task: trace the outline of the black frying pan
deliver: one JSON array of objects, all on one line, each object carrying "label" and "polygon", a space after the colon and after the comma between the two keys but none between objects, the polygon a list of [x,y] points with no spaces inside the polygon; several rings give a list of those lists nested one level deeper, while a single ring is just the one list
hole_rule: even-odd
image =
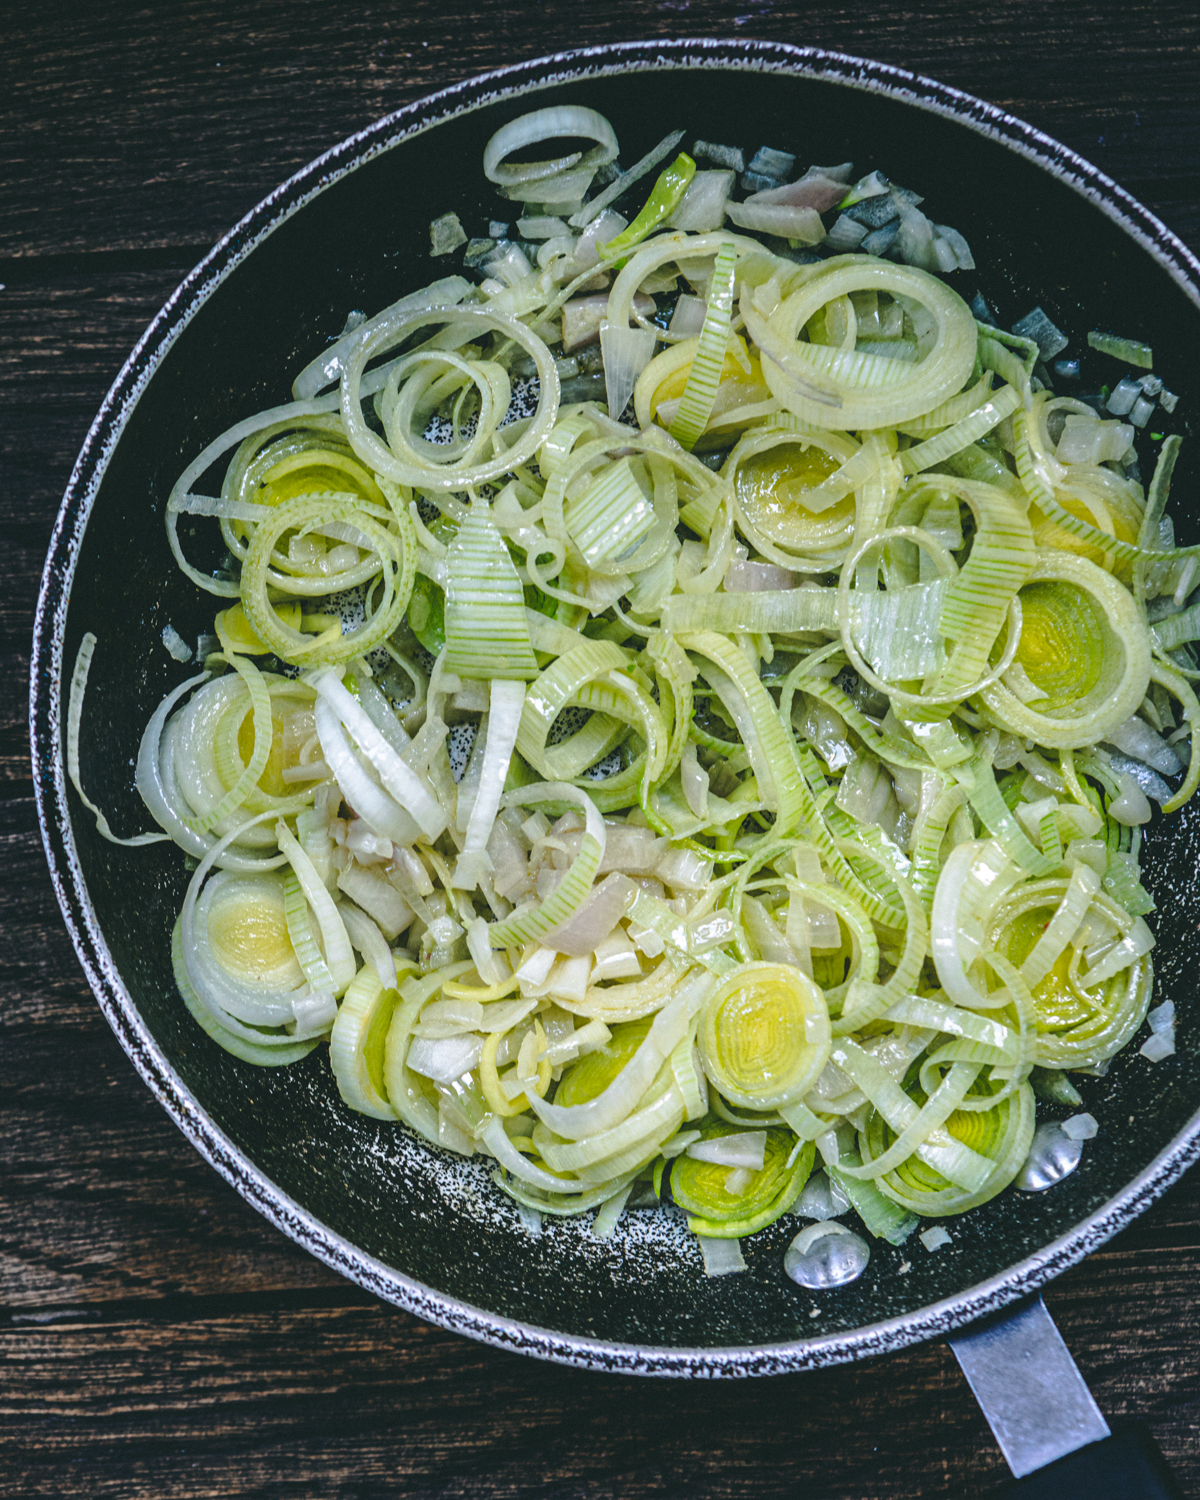
[{"label": "black frying pan", "polygon": [[[782,1221],[746,1242],[747,1273],[709,1281],[679,1220],[652,1210],[627,1213],[615,1238],[597,1244],[582,1221],[553,1222],[533,1238],[480,1162],[451,1158],[341,1106],[323,1049],[284,1071],[252,1069],[213,1045],[182,1008],[171,977],[168,935],[188,878],[173,846],[130,851],[104,843],[64,782],[65,678],[85,630],[99,635],[86,712],[83,777],[121,832],[147,826],[131,777],[140,729],[163,694],[185,674],[160,643],[167,622],[191,640],[211,625],[211,605],[174,568],[161,524],[167,492],[186,461],[231,422],[284,398],[291,375],[340,330],[349,308],[374,310],[445,271],[428,257],[430,219],[452,209],[478,233],[497,209],[478,165],[489,134],[515,114],[559,100],[591,104],[613,119],[628,163],[677,124],[713,140],[784,147],[806,162],[852,161],[925,191],[932,216],[967,235],[980,269],[956,278],[968,298],[979,286],[1007,324],[1039,303],[1080,349],[1091,327],[1127,332],[1154,345],[1156,372],[1181,396],[1180,417],[1196,408],[1195,351],[1200,345],[1200,264],[1162,224],[1103,175],[1049,138],[973,98],[901,71],[840,56],[773,44],[702,41],[603,48],[532,62],[466,82],[385,119],[312,164],[252,211],[185,281],[141,340],[94,421],[64,500],[46,567],[34,641],[31,714],[37,795],[51,870],[71,935],[105,1014],[142,1076],[198,1150],[270,1220],[344,1275],[424,1318],[503,1347],[597,1369],[695,1376],[768,1374],[844,1361],[950,1332],[1024,1297],[1114,1233],[1160,1194],[1200,1151],[1200,1074],[1188,979],[1200,959],[1196,917],[1198,810],[1149,829],[1146,879],[1158,902],[1158,991],[1179,1007],[1179,1055],[1155,1067],[1130,1051],[1101,1079],[1081,1080],[1084,1104],[1102,1124],[1077,1173],[1044,1196],[1008,1193],[952,1222],[953,1246],[934,1254],[876,1243],[866,1276],[841,1291],[807,1293],[782,1275],[783,1251],[795,1228]],[[1182,541],[1194,541],[1195,452],[1185,443],[1173,507]]]}]

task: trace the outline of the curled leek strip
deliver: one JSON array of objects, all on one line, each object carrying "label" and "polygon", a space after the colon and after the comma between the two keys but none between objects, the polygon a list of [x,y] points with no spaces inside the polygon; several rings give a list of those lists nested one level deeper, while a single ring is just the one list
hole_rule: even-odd
[{"label": "curled leek strip", "polygon": [[726,243],[718,253],[710,284],[705,319],[691,365],[682,399],[670,427],[671,435],[685,448],[690,450],[708,423],[722,371],[732,315],[734,275],[737,253],[735,246]]},{"label": "curled leek strip", "polygon": [[[164,834],[140,834],[128,839],[122,839],[113,834],[104,813],[85,793],[82,786],[79,757],[79,740],[85,692],[92,659],[97,642],[95,634],[88,632],[82,638],[72,674],[67,715],[66,756],[68,777],[84,805],[95,817],[97,830],[107,841],[132,847],[158,842],[170,836],[170,829]],[[191,679],[176,690],[175,697],[203,679],[203,675]]]},{"label": "curled leek strip", "polygon": [[[342,662],[366,652],[392,634],[402,619],[411,594],[416,566],[416,544],[407,515],[397,516],[388,528],[364,515],[354,499],[300,496],[276,507],[270,519],[256,528],[242,573],[242,604],[252,629],[268,648],[287,660],[303,660],[307,666],[322,662]],[[314,637],[307,635],[284,621],[269,594],[271,559],[276,541],[290,530],[302,534],[320,523],[349,521],[360,534],[364,545],[376,553],[381,596],[361,626],[343,635],[339,626]]]},{"label": "curled leek strip", "polygon": [[[544,341],[517,319],[477,306],[466,305],[449,310],[419,313],[401,312],[381,324],[349,354],[341,384],[341,411],[346,434],[359,457],[374,472],[399,483],[443,490],[461,490],[484,484],[530,460],[553,427],[558,408],[560,384],[556,366]],[[387,445],[364,422],[359,391],[367,361],[420,329],[439,322],[462,330],[463,339],[495,332],[511,339],[532,358],[540,381],[538,412],[514,447],[502,451],[499,456],[477,463],[436,464],[423,457],[401,433],[393,432]],[[504,411],[494,413],[496,426],[503,419]]]},{"label": "curled leek strip", "polygon": [[375,1118],[389,1120],[396,1119],[396,1112],[389,1103],[384,1076],[384,1059],[386,1042],[398,996],[394,989],[386,989],[372,969],[363,967],[346,991],[330,1036],[330,1063],[342,1097],[352,1109]]},{"label": "curled leek strip", "polygon": [[[846,430],[891,426],[921,414],[956,392],[973,369],[977,333],[968,308],[946,287],[910,268],[889,266],[854,256],[835,256],[765,319],[746,297],[741,303],[747,326],[764,354],[763,373],[769,387],[782,405],[806,422]],[[816,313],[839,296],[862,291],[882,291],[911,298],[928,309],[936,328],[934,343],[923,359],[913,365],[874,354],[865,354],[797,341],[799,333]]]},{"label": "curled leek strip", "polygon": [[520,116],[495,132],[485,146],[482,169],[489,180],[501,184],[525,183],[545,179],[582,163],[585,157],[579,152],[537,163],[509,163],[505,159],[513,153],[546,140],[577,138],[594,140],[597,144],[587,155],[588,163],[597,166],[613,161],[617,154],[617,139],[609,120],[595,110],[579,106],[553,106]]}]

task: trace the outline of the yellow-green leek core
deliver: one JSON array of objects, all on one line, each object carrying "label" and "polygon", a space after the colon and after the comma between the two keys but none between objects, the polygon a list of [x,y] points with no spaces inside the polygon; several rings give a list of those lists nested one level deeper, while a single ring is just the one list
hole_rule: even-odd
[{"label": "yellow-green leek core", "polygon": [[297,961],[288,932],[282,878],[274,872],[224,880],[214,896],[208,918],[208,938],[217,961],[230,976],[241,984],[279,989],[294,988],[304,983],[304,976]]},{"label": "yellow-green leek core", "polygon": [[363,967],[356,976],[343,997],[330,1039],[330,1061],[342,1097],[353,1109],[376,1118],[389,1120],[397,1115],[389,1101],[385,1077],[385,1053],[387,1039],[399,997],[395,988],[385,988],[373,968]]},{"label": "yellow-green leek core", "polygon": [[[999,1093],[1005,1085],[981,1077],[967,1094],[963,1108],[951,1112],[942,1128],[955,1140],[996,1165],[986,1181],[976,1190],[955,1186],[938,1171],[915,1155],[909,1156],[897,1169],[882,1174],[876,1184],[887,1197],[918,1214],[940,1217],[955,1214],[989,1200],[1010,1183],[1027,1156],[1036,1118],[1032,1088],[1023,1083],[989,1109],[981,1103],[988,1094]],[[883,1155],[897,1136],[876,1110],[860,1138],[864,1163]],[[910,1086],[906,1090],[918,1108],[926,1102],[925,1092],[917,1086]]]},{"label": "yellow-green leek core", "polygon": [[[1039,1031],[1065,1029],[1081,1023],[1093,1015],[1095,1009],[1072,981],[1070,970],[1074,949],[1068,944],[1042,980],[1032,987]],[[1058,901],[1051,900],[1045,905],[1021,913],[1006,927],[999,949],[1018,968],[1024,963],[1054,916]]]},{"label": "yellow-green leek core", "polygon": [[1035,688],[1047,696],[1034,699],[1032,705],[1040,712],[1055,712],[1086,697],[1097,684],[1103,667],[1105,644],[1104,616],[1098,606],[1084,590],[1072,583],[1043,581],[1028,584],[1019,591],[1024,623],[1016,659]]},{"label": "yellow-green leek core", "polygon": [[614,1026],[609,1041],[570,1066],[564,1073],[554,1097],[556,1106],[572,1107],[593,1100],[612,1083],[632,1057],[649,1031],[652,1022],[653,1017]]},{"label": "yellow-green leek core", "polygon": [[806,497],[840,468],[840,461],[820,447],[789,440],[747,457],[737,466],[736,495],[749,523],[774,543],[793,551],[820,548],[835,543],[854,522],[855,504],[853,493],[816,511],[807,508]]},{"label": "yellow-green leek core", "polygon": [[705,1070],[722,1095],[734,1105],[759,1110],[775,1108],[801,1098],[815,1082],[828,1059],[831,1045],[829,1017],[824,995],[812,979],[793,966],[760,962],[745,964],[726,976],[712,993],[703,1011],[698,1040]]}]

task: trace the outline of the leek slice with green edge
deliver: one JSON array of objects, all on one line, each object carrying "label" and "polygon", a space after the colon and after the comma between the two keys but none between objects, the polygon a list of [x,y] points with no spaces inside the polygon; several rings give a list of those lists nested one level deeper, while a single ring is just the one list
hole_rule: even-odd
[{"label": "leek slice with green edge", "polygon": [[384,1075],[384,1060],[386,1041],[399,995],[395,989],[385,989],[374,970],[364,966],[346,990],[330,1035],[330,1064],[342,1098],[352,1109],[377,1119],[395,1120],[396,1112],[389,1103]]},{"label": "leek slice with green edge", "polygon": [[200,1001],[188,977],[182,951],[181,921],[177,919],[172,932],[171,956],[175,981],[187,1009],[208,1036],[226,1051],[245,1062],[262,1067],[286,1066],[307,1056],[318,1044],[319,1037],[295,1042],[283,1032],[272,1034],[264,1031],[262,1043],[256,1043],[221,1026],[211,1010]]},{"label": "leek slice with green edge", "polygon": [[[893,425],[920,415],[958,391],[974,369],[977,335],[971,312],[956,293],[922,272],[853,255],[831,257],[766,319],[744,295],[741,305],[747,328],[763,352],[763,375],[776,398],[799,418],[814,425],[852,431]],[[818,311],[835,299],[861,290],[907,296],[927,310],[936,330],[932,347],[918,363],[910,364],[883,356],[838,350],[798,341],[801,332]]]},{"label": "leek slice with green edge", "polygon": [[1140,341],[1122,337],[1094,329],[1088,333],[1088,344],[1092,349],[1142,369],[1149,370],[1153,368],[1153,353],[1151,347]]},{"label": "leek slice with green edge", "polygon": [[241,806],[266,769],[274,738],[274,732],[269,691],[261,673],[252,662],[239,656],[227,658],[246,686],[252,707],[253,747],[249,760],[233,785],[209,812],[190,821],[195,831],[203,833],[215,827]]},{"label": "leek slice with green edge", "polygon": [[722,1095],[733,1104],[752,1109],[772,1109],[801,1099],[818,1077],[829,1058],[831,1041],[828,1007],[820,988],[803,972],[790,966],[760,962],[745,964],[724,977],[713,990],[705,1006],[697,1039],[705,1072]]},{"label": "leek slice with green edge", "polygon": [[[812,1171],[815,1149],[811,1141],[800,1145],[788,1130],[767,1130],[763,1168],[756,1170],[735,1168],[693,1158],[686,1153],[673,1160],[670,1170],[670,1196],[688,1215],[688,1228],[698,1235],[715,1238],[741,1238],[771,1224],[792,1208]],[[702,1142],[730,1136],[729,1126],[717,1123],[702,1128]]]},{"label": "leek slice with green edge", "polygon": [[[1011,1182],[1028,1156],[1035,1123],[1035,1103],[1032,1089],[1024,1083],[991,1109],[952,1112],[945,1122],[945,1133],[950,1139],[990,1165],[990,1171],[977,1188],[963,1187],[948,1180],[939,1170],[915,1154],[908,1156],[900,1166],[873,1179],[880,1192],[900,1207],[923,1217],[944,1217],[960,1213],[989,1200]],[[863,1167],[841,1170],[849,1178],[871,1169],[876,1159],[882,1159],[895,1137],[881,1115],[875,1112],[859,1138]]]},{"label": "leek slice with green edge", "polygon": [[856,1151],[840,1156],[838,1164],[827,1164],[826,1171],[829,1178],[845,1194],[870,1234],[897,1246],[903,1244],[918,1226],[919,1218],[885,1195],[873,1181],[849,1175],[840,1169],[843,1164],[848,1168],[861,1167],[862,1162]]},{"label": "leek slice with green edge", "polygon": [[[403,618],[412,591],[417,551],[411,521],[405,511],[395,516],[387,527],[365,514],[355,500],[333,496],[299,496],[280,505],[255,530],[242,571],[242,605],[250,625],[261,641],[279,657],[308,666],[346,661],[369,650],[394,633]],[[271,561],[275,545],[289,532],[301,535],[322,525],[350,523],[377,557],[381,594],[361,626],[343,635],[340,625],[313,637],[288,624],[269,595],[277,587],[297,589],[297,581],[272,578]]]},{"label": "leek slice with green edge", "polygon": [[1041,551],[1018,594],[1022,612],[1022,628],[1015,660],[1041,695],[1025,704],[1001,679],[980,689],[979,698],[991,720],[1003,729],[1052,748],[1081,748],[1095,743],[1136,711],[1149,687],[1151,656],[1149,636],[1131,593],[1111,575],[1088,560],[1071,553]]},{"label": "leek slice with green edge", "polygon": [[635,473],[630,459],[626,456],[594,478],[582,496],[571,504],[566,515],[567,529],[588,565],[625,559],[634,552],[653,527],[654,517],[653,509]]}]

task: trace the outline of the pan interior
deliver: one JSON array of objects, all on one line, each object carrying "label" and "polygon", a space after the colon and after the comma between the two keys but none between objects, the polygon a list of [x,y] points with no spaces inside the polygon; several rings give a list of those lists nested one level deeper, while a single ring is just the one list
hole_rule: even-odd
[{"label": "pan interior", "polygon": [[[1193,372],[1200,322],[1196,304],[1124,230],[1047,170],[967,127],[894,98],[799,74],[686,68],[579,77],[521,98],[505,97],[436,124],[376,154],[279,223],[194,312],[148,381],[103,472],[78,553],[62,651],[69,668],[85,630],[98,634],[81,749],[84,782],[123,834],[148,826],[131,781],[140,730],[163,694],[186,674],[160,643],[168,622],[190,641],[211,627],[212,603],[175,570],[161,524],[168,489],[188,459],[233,421],[286,398],[291,376],[340,331],[350,309],[373,311],[449,269],[428,257],[430,220],[453,209],[470,233],[483,234],[498,205],[478,166],[489,134],[523,110],[566,100],[597,107],[616,124],[624,162],[635,160],[673,127],[752,149],[764,143],[796,153],[800,164],[848,161],[925,192],[930,216],[965,233],[979,269],[953,278],[967,298],[980,288],[1006,327],[1038,302],[1081,350],[1092,327],[1128,332],[1153,344],[1156,370],[1181,397],[1181,416],[1200,395]],[[288,1070],[255,1070],[210,1043],[182,1008],[171,977],[168,936],[187,882],[182,853],[170,846],[128,851],[104,843],[75,803],[73,835],[86,900],[129,999],[174,1076],[250,1164],[353,1250],[397,1272],[384,1294],[412,1303],[406,1277],[436,1294],[425,1314],[454,1322],[443,1297],[479,1310],[485,1337],[489,1318],[510,1319],[571,1338],[647,1346],[652,1350],[756,1348],[845,1335],[952,1298],[1042,1252],[1139,1178],[1192,1117],[1200,1091],[1190,979],[1200,961],[1196,900],[1200,814],[1191,811],[1148,832],[1146,880],[1158,903],[1158,999],[1173,998],[1179,1011],[1179,1056],[1154,1067],[1132,1049],[1104,1077],[1079,1080],[1085,1106],[1101,1124],[1077,1174],[1045,1196],[1008,1194],[950,1223],[952,1245],[931,1256],[915,1238],[900,1250],[877,1242],[864,1279],[838,1292],[811,1294],[782,1275],[783,1248],[799,1226],[789,1218],[745,1242],[747,1273],[710,1281],[677,1212],[628,1211],[609,1242],[592,1240],[586,1219],[550,1222],[534,1237],[490,1180],[488,1166],[451,1157],[342,1106],[323,1049]],[[1197,457],[1185,443],[1173,508],[1182,542],[1197,539],[1188,503],[1197,479]]]}]

